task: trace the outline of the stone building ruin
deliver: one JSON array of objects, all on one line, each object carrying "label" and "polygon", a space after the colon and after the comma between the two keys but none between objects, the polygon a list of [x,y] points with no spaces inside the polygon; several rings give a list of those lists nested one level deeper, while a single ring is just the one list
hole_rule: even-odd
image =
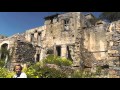
[{"label": "stone building ruin", "polygon": [[[28,30],[26,30],[26,32],[22,34],[16,34],[10,37],[1,38],[0,41],[0,49],[5,48],[10,51],[10,54],[12,57],[11,61],[7,60],[10,62],[8,66],[12,67],[15,63],[23,62],[25,63],[29,61],[36,62],[38,62],[44,59],[48,54],[52,54],[71,59],[73,62],[73,67],[81,67],[92,68],[95,66],[93,65],[98,65],[102,66],[107,65],[110,67],[116,67],[120,66],[120,48],[119,50],[120,44],[120,22],[119,20],[111,23],[108,23],[104,21],[100,20],[96,22],[90,22],[95,20],[95,17],[91,14],[89,14],[85,15],[80,12],[67,12],[69,13],[61,14],[57,14],[45,17],[45,20],[44,25],[39,27]],[[2,53],[0,53],[0,58],[2,58]]]}]

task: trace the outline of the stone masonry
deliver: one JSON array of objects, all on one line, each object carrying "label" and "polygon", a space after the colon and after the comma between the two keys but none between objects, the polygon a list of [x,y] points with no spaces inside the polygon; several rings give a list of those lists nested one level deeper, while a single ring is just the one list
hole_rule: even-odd
[{"label": "stone masonry", "polygon": [[[112,69],[116,67],[116,68],[120,66],[120,48],[119,50],[120,44],[120,21],[117,21],[110,23],[100,20],[96,22],[93,21],[95,21],[95,17],[91,14],[87,14],[85,15],[80,12],[67,12],[69,13],[51,15],[44,18],[45,20],[44,25],[39,27],[27,30],[26,31],[25,33],[21,34],[16,34],[10,37],[4,38],[0,38],[0,48],[5,48],[10,51],[10,55],[12,56],[11,62],[17,63],[21,62],[24,63],[32,61],[34,62],[38,62],[43,60],[47,55],[52,54],[63,57],[71,59],[73,62],[73,67],[86,68],[92,68],[96,65],[100,66],[109,65]],[[0,53],[0,56],[2,56],[2,53]]]}]

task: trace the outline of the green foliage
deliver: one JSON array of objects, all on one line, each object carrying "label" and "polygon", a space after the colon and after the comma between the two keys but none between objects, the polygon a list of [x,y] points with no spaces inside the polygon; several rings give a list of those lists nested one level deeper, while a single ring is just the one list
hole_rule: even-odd
[{"label": "green foliage", "polygon": [[41,68],[42,76],[44,78],[66,78],[67,77],[65,73],[63,73],[60,71],[53,68],[49,68],[44,66],[44,67]]},{"label": "green foliage", "polygon": [[27,74],[28,78],[37,78],[41,77],[42,73],[41,75],[40,69],[41,65],[39,63],[35,63],[37,64],[34,64],[27,68],[24,72]]},{"label": "green foliage", "polygon": [[0,67],[4,67],[5,62],[4,59],[0,59]]},{"label": "green foliage", "polygon": [[5,48],[1,48],[0,52],[5,54],[8,55],[9,54],[9,50],[8,50]]},{"label": "green foliage", "polygon": [[92,73],[88,71],[83,71],[77,70],[75,71],[71,74],[71,78],[95,78],[95,74]]},{"label": "green foliage", "polygon": [[97,66],[96,69],[96,75],[100,75],[101,73],[102,68],[99,66]]},{"label": "green foliage", "polygon": [[0,78],[12,78],[14,74],[14,72],[12,72],[8,71],[8,69],[1,67],[0,68]]},{"label": "green foliage", "polygon": [[7,68],[4,68],[4,63],[5,65],[4,59],[1,59],[0,62],[0,78],[12,78],[14,74],[14,72],[10,72]]},{"label": "green foliage", "polygon": [[5,78],[14,78],[12,77],[16,74],[15,73],[7,70],[7,73]]},{"label": "green foliage", "polygon": [[45,60],[43,60],[44,65],[45,64],[55,64],[59,66],[68,66],[72,65],[72,61],[68,59],[59,57],[58,56],[50,55],[48,57],[47,56]]},{"label": "green foliage", "polygon": [[63,73],[60,71],[53,68],[50,68],[46,66],[42,66],[40,63],[36,63],[38,64],[35,64],[31,66],[26,70],[26,75],[27,73],[28,78],[63,78],[67,77],[65,73]]}]

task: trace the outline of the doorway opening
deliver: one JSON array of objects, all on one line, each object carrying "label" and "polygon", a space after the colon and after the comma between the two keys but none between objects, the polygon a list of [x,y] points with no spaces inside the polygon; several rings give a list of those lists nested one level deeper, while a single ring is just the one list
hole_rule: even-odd
[{"label": "doorway opening", "polygon": [[69,46],[67,46],[67,58],[71,60],[72,60],[71,53],[70,55],[71,52],[69,48]]},{"label": "doorway opening", "polygon": [[56,46],[57,56],[61,56],[61,46]]},{"label": "doorway opening", "polygon": [[40,54],[37,54],[36,61],[37,62],[39,62],[40,58]]}]

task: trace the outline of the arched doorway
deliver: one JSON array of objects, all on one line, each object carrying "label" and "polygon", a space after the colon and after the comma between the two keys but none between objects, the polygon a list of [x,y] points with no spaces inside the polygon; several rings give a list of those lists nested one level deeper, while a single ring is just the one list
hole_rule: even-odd
[{"label": "arched doorway", "polygon": [[8,44],[6,43],[2,45],[1,46],[1,59],[5,59],[7,54],[8,54]]},{"label": "arched doorway", "polygon": [[6,67],[9,56],[8,45],[9,44],[5,43],[1,45],[0,52],[0,59],[3,60],[4,60],[4,67]]}]

